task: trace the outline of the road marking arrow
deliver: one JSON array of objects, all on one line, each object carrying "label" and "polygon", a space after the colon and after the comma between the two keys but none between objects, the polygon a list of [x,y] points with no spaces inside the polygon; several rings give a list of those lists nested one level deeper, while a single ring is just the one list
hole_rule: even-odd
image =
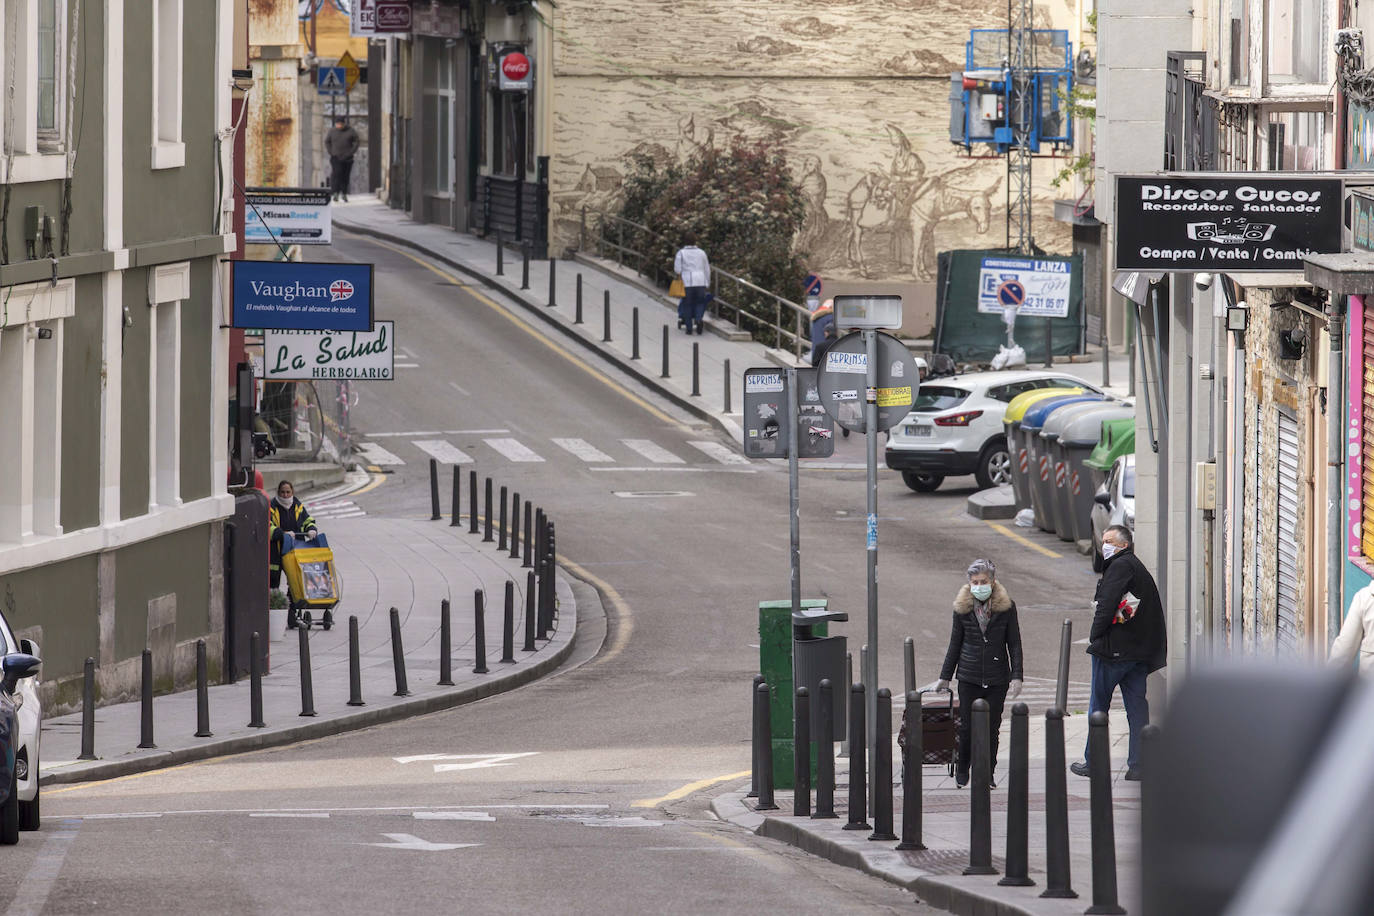
[{"label": "road marking arrow", "polygon": [[387,833],[382,835],[386,837],[392,842],[365,844],[381,848],[426,851],[444,851],[483,845],[475,843],[456,844],[430,842],[409,834],[401,833],[395,834]]},{"label": "road marking arrow", "polygon": [[534,755],[539,752],[524,752],[511,754],[428,754],[393,758],[397,763],[406,764],[417,762],[452,761],[473,761],[466,763],[435,763],[433,768],[435,773],[459,770],[469,770],[510,765],[510,761]]}]

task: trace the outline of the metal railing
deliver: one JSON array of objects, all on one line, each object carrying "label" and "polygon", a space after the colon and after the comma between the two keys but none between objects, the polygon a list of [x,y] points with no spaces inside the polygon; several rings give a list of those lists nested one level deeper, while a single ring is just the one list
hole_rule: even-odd
[{"label": "metal railing", "polygon": [[[809,333],[811,314],[807,308],[712,264],[710,290],[714,297],[709,307],[710,314],[730,321],[749,333],[754,340],[769,346],[791,351],[797,360],[811,346]],[[582,208],[578,250],[594,252],[598,257],[615,260],[618,266],[632,266],[638,274],[665,288],[672,275],[671,265],[658,261],[646,250],[648,241],[665,241],[662,235],[642,224],[606,212],[590,213]]]}]

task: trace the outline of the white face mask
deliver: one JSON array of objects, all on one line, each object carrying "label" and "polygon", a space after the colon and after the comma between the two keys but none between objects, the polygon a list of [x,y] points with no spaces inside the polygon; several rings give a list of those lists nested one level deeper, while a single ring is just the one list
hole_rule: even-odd
[{"label": "white face mask", "polygon": [[294,501],[294,496],[283,497],[280,494],[275,497],[277,503],[284,508],[290,508]]},{"label": "white face mask", "polygon": [[1109,559],[1118,553],[1122,549],[1116,545],[1104,541],[1102,548],[1102,555],[1104,560]]},{"label": "white face mask", "polygon": [[980,585],[971,585],[970,590],[974,598],[981,602],[987,601],[992,592],[992,586],[989,584],[982,584]]}]

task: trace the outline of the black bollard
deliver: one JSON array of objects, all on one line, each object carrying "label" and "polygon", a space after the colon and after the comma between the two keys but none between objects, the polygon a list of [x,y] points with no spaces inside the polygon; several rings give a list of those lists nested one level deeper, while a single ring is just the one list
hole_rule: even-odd
[{"label": "black bollard", "polygon": [[909,695],[916,690],[915,677],[915,666],[914,641],[912,637],[905,637],[903,646],[904,658],[904,695]]},{"label": "black bollard", "polygon": [[507,510],[508,490],[506,486],[501,486],[499,493],[499,511],[498,526],[497,549],[504,552],[507,548]]},{"label": "black bollard", "polygon": [[523,651],[532,652],[536,650],[535,642],[536,620],[536,579],[534,571],[529,571],[527,575],[525,618],[524,630],[525,634]]},{"label": "black bollard", "polygon": [[530,249],[528,243],[522,244],[522,276],[520,290],[528,290],[530,287],[529,283],[530,263]]},{"label": "black bollard", "polygon": [[661,378],[670,378],[669,367],[669,327],[666,323],[663,327],[662,340],[662,365]]},{"label": "black bollard", "polygon": [[454,465],[453,470],[451,500],[451,518],[450,527],[458,527],[460,523],[460,506],[461,472],[458,465]]},{"label": "black bollard", "polygon": [[848,716],[849,731],[850,765],[848,808],[849,818],[843,830],[872,830],[867,820],[866,755],[861,749],[866,747],[866,721],[865,684],[855,683],[850,686],[850,704]]},{"label": "black bollard", "polygon": [[441,686],[453,686],[451,666],[451,607],[449,599],[445,598],[441,600],[439,679],[437,683]]},{"label": "black bollard", "polygon": [[485,674],[489,672],[486,662],[485,620],[484,593],[480,588],[474,591],[475,664],[473,670],[473,674]]},{"label": "black bollard", "polygon": [[549,286],[548,303],[547,307],[552,308],[556,307],[556,259],[550,255],[548,260],[549,278]]},{"label": "black bollard", "polygon": [[206,645],[204,639],[198,639],[196,643],[197,710],[197,729],[193,737],[213,737],[210,727],[208,695],[208,669]]},{"label": "black bollard", "polygon": [[502,236],[498,229],[496,236],[496,276],[504,276],[504,246]]},{"label": "black bollard", "polygon": [[440,505],[437,472],[437,460],[431,457],[429,464],[430,491],[432,511],[431,520],[437,520],[441,519]]},{"label": "black bollard", "polygon": [[612,341],[611,328],[610,303],[610,292],[608,290],[604,292],[603,309],[603,337],[602,342],[609,343]]},{"label": "black bollard", "polygon": [[1032,886],[1036,883],[1028,877],[1029,864],[1028,859],[1029,756],[1028,707],[1025,703],[1016,703],[1012,708],[1008,786],[1008,802],[1005,875],[998,883],[1005,886]]},{"label": "black bollard", "polygon": [[723,387],[724,395],[724,408],[723,412],[727,414],[731,413],[732,400],[731,395],[730,363],[729,359],[724,359]]},{"label": "black bollard", "polygon": [[532,548],[534,527],[532,521],[532,504],[527,500],[524,507],[524,550],[522,568],[532,568]]},{"label": "black bollard", "polygon": [[511,504],[512,510],[510,541],[510,558],[519,560],[520,554],[520,496],[518,492],[513,492]]},{"label": "black bollard", "polygon": [[1071,889],[1070,849],[1063,711],[1057,708],[1046,710],[1045,745],[1046,878],[1047,887],[1040,896],[1046,898],[1075,898],[1079,895]]},{"label": "black bollard", "polygon": [[478,495],[477,474],[475,470],[469,470],[469,534],[478,534]]},{"label": "black bollard", "polygon": [[394,696],[403,697],[411,695],[408,689],[399,613],[398,608],[392,607],[390,611],[390,623],[394,673],[396,688]]},{"label": "black bollard", "polygon": [[[762,675],[754,675],[751,691],[751,703],[753,716],[751,726],[751,781],[750,790],[746,797],[758,797],[760,751],[759,738],[760,723],[759,719],[761,711],[756,699],[758,686],[766,681]],[[763,716],[767,716],[767,708],[765,704],[762,711]]]},{"label": "black bollard", "polygon": [[771,692],[766,682],[761,682],[756,685],[754,696],[754,719],[757,724],[755,744],[758,758],[758,800],[754,810],[777,810],[773,787],[773,765],[770,710]]},{"label": "black bollard", "polygon": [[700,397],[700,370],[699,343],[694,341],[692,353],[692,385],[691,396],[696,397]]},{"label": "black bollard", "polygon": [[548,534],[546,540],[546,561],[548,584],[545,594],[544,616],[546,629],[551,630],[555,629],[556,605],[557,607],[556,588],[557,565],[556,558],[556,537],[555,526],[552,521],[548,521]]},{"label": "black bollard", "polygon": [[505,583],[505,593],[503,627],[503,653],[500,662],[509,664],[516,663],[513,655],[514,649],[514,583],[511,579]]},{"label": "black bollard", "polygon": [[1067,618],[1062,622],[1061,637],[1055,696],[1055,708],[1067,713],[1067,701],[1070,654],[1072,647],[1072,621]]},{"label": "black bollard", "polygon": [[532,566],[538,574],[542,576],[542,547],[545,530],[544,517],[542,508],[535,508],[533,528],[527,531],[527,538],[533,537],[533,557]]},{"label": "black bollard", "polygon": [[485,477],[484,508],[484,530],[483,543],[493,542],[492,519],[493,483],[490,477]]},{"label": "black bollard", "polygon": [[818,751],[815,809],[811,816],[816,819],[828,819],[837,817],[834,810],[834,797],[835,781],[833,688],[830,680],[823,678],[819,684],[818,699],[819,705],[819,733],[817,737]]},{"label": "black bollard", "polygon": [[992,864],[991,807],[990,708],[986,700],[979,698],[972,703],[971,735],[972,774],[970,816],[970,849],[969,864],[963,871],[963,875],[986,875],[997,874]]},{"label": "black bollard", "polygon": [[259,632],[253,631],[250,638],[250,720],[246,727],[255,728],[265,727],[263,712],[262,679],[263,675],[262,666],[262,656]]},{"label": "black bollard", "polygon": [[1098,709],[1089,716],[1089,759],[1091,850],[1093,902],[1084,914],[1123,914],[1127,911],[1118,904],[1111,779],[1110,737],[1108,731],[1108,714]]},{"label": "black bollard", "polygon": [[137,747],[146,749],[157,748],[154,739],[153,706],[153,682],[152,653],[150,649],[145,648],[142,653],[141,716],[141,740]]},{"label": "black bollard", "polygon": [[300,661],[300,684],[302,709],[299,715],[303,717],[313,717],[317,715],[313,702],[313,682],[310,657],[309,636],[309,628],[304,626],[297,629]]},{"label": "black bollard", "polygon": [[640,348],[640,334],[639,311],[638,307],[632,308],[632,350],[631,359],[636,360],[641,359]]},{"label": "black bollard", "polygon": [[94,701],[95,679],[95,659],[89,656],[85,661],[83,671],[82,717],[81,734],[81,749],[78,759],[85,760],[97,759],[94,748]]},{"label": "black bollard", "polygon": [[897,850],[923,850],[927,848],[922,842],[923,822],[923,786],[923,740],[921,724],[921,694],[914,689],[907,692],[903,715],[904,729],[906,737],[902,750],[903,756],[902,784],[903,788],[902,834]]},{"label": "black bollard", "polygon": [[356,707],[365,705],[362,698],[361,685],[361,674],[358,618],[354,615],[350,615],[349,622],[349,662],[350,696],[347,705]]},{"label": "black bollard", "polygon": [[794,709],[794,796],[793,817],[809,817],[811,808],[810,727],[810,712],[809,691],[804,687],[798,687],[795,692]]},{"label": "black bollard", "polygon": [[583,323],[583,277],[581,273],[577,273],[576,278],[575,313],[574,324],[579,325]]},{"label": "black bollard", "polygon": [[889,688],[879,688],[877,696],[875,727],[875,746],[874,771],[872,775],[874,795],[874,830],[868,840],[889,841],[898,839],[893,830],[893,806],[891,694]]}]

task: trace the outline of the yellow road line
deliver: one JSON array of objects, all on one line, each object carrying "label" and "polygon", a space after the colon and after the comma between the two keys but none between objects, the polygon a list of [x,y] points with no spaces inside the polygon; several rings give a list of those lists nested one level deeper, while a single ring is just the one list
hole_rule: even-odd
[{"label": "yellow road line", "polygon": [[75,784],[59,788],[44,788],[43,795],[49,795],[60,794],[83,789],[87,789],[112,783],[136,779],[157,774],[162,774],[200,765],[210,761],[202,760],[169,767],[166,767],[99,780]]},{"label": "yellow road line", "polygon": [[1040,545],[1002,525],[991,521],[984,521],[993,529],[1013,540],[1048,557],[1057,559],[1062,558],[1061,554]]},{"label": "yellow road line", "polygon": [[610,602],[615,610],[615,637],[605,652],[589,663],[588,667],[602,664],[618,656],[624,649],[630,640],[633,629],[633,620],[631,608],[619,594],[613,586],[573,561],[560,556],[559,563],[600,591]]},{"label": "yellow road line", "polygon": [[632,803],[632,807],[651,808],[667,802],[680,799],[700,790],[719,783],[735,780],[751,775],[751,771],[742,771],[740,772],[691,782],[659,798],[636,801]]},{"label": "yellow road line", "polygon": [[[360,489],[346,495],[353,496],[358,496],[373,490],[380,486],[386,480],[386,476],[377,472],[373,477],[372,481]],[[380,470],[375,468],[370,468],[370,470]]]},{"label": "yellow road line", "polygon": [[[662,411],[615,381],[551,342],[541,332],[507,308],[475,289],[467,288],[467,293],[501,315],[568,362],[604,384],[666,424],[678,427],[683,425]],[[367,242],[391,250],[453,283],[461,285],[456,277],[421,258],[397,246],[371,238],[364,238]]]}]

